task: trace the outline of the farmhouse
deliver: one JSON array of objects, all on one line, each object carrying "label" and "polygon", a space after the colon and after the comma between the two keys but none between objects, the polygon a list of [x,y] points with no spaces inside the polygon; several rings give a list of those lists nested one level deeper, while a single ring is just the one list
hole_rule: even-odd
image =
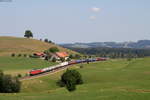
[{"label": "farmhouse", "polygon": [[50,58],[57,58],[55,59],[60,60],[60,58],[65,58],[65,60],[70,56],[65,52],[57,52],[51,55],[53,56]]}]

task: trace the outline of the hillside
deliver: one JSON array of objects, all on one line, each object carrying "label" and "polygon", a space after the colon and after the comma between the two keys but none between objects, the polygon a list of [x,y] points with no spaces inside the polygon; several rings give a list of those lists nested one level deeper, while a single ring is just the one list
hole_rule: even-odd
[{"label": "hillside", "polygon": [[22,53],[31,54],[35,52],[41,52],[51,47],[55,47],[54,46],[59,48],[61,50],[59,51],[64,51],[66,52],[75,54],[77,52],[72,51],[68,49],[66,49],[51,43],[50,45],[50,43],[46,43],[39,40],[25,38],[11,37],[0,37],[0,56],[10,55],[12,53]]},{"label": "hillside", "polygon": [[150,40],[140,40],[136,42],[99,42],[85,43],[81,43],[67,44],[60,44],[64,47],[68,47],[67,48],[69,47],[80,48],[93,48],[102,47],[117,48],[134,48],[143,49],[141,48],[146,49],[150,48]]},{"label": "hillside", "polygon": [[83,64],[84,67],[81,69],[79,68],[80,64],[78,65],[73,65],[72,68],[74,68],[78,70],[82,75],[85,84],[77,86],[77,90],[73,92],[68,92],[65,88],[61,88],[56,85],[56,81],[59,79],[62,72],[56,74],[25,81],[24,82],[23,80],[21,93],[13,94],[0,94],[0,100],[149,100],[150,98],[150,86],[149,88],[150,80],[149,76],[150,74],[150,66],[149,68],[150,62],[150,58],[141,58],[137,59],[133,59],[132,61],[128,61],[125,59],[121,59],[111,60],[104,62],[98,62],[87,64]]}]

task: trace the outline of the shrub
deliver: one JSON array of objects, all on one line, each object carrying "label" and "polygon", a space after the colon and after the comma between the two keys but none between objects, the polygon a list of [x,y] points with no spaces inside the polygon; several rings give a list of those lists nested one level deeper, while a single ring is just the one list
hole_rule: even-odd
[{"label": "shrub", "polygon": [[72,76],[67,80],[66,85],[67,90],[71,92],[75,90],[76,90],[76,88],[75,77]]},{"label": "shrub", "polygon": [[48,39],[44,39],[44,42],[48,43],[49,42]]},{"label": "shrub", "polygon": [[11,57],[15,57],[15,53],[13,53],[12,52]]},{"label": "shrub", "polygon": [[56,58],[54,57],[52,60],[52,62],[56,62]]},{"label": "shrub", "polygon": [[81,65],[80,64],[80,68],[83,68],[85,66]]},{"label": "shrub", "polygon": [[19,92],[21,87],[21,83],[18,79],[17,77],[13,77],[10,75],[4,75],[2,71],[0,71],[0,92],[3,93],[15,93]]},{"label": "shrub", "polygon": [[22,55],[25,57],[27,57],[27,54]]},{"label": "shrub", "polygon": [[50,40],[47,42],[52,43],[52,41]]},{"label": "shrub", "polygon": [[68,70],[64,73],[63,74],[61,77],[61,81],[60,79],[61,82],[59,82],[61,86],[62,85],[63,87],[64,83],[68,91],[72,91],[76,90],[76,85],[81,84],[83,84],[82,76],[81,75],[78,71],[74,70]]},{"label": "shrub", "polygon": [[82,57],[78,54],[76,54],[75,57],[75,59],[80,59]]},{"label": "shrub", "polygon": [[18,57],[21,57],[23,55],[19,54],[18,53]]},{"label": "shrub", "polygon": [[74,57],[71,53],[69,56],[70,59],[73,59]]},{"label": "shrub", "polygon": [[65,60],[66,59],[62,57],[60,58],[61,62],[64,62]]},{"label": "shrub", "polygon": [[131,58],[127,58],[127,61],[131,61],[133,59]]},{"label": "shrub", "polygon": [[20,78],[23,76],[20,74],[18,74],[17,77]]},{"label": "shrub", "polygon": [[69,58],[67,58],[67,61],[71,61],[71,59]]},{"label": "shrub", "polygon": [[51,47],[51,49],[50,47],[48,51],[52,53],[60,52],[58,51],[60,50],[56,47]]}]

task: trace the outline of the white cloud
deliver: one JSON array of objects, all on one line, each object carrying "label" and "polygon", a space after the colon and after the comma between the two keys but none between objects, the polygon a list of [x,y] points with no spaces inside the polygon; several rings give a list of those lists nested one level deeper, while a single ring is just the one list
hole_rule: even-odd
[{"label": "white cloud", "polygon": [[98,19],[97,18],[96,16],[90,16],[89,19],[94,20]]},{"label": "white cloud", "polygon": [[91,10],[91,11],[96,13],[101,11],[101,8],[96,7],[92,7]]}]

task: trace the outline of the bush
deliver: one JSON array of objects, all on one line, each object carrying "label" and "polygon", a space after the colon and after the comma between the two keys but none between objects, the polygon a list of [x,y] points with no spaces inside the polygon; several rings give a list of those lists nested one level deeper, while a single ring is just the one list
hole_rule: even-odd
[{"label": "bush", "polygon": [[64,62],[65,60],[66,59],[62,57],[60,58],[61,62]]},{"label": "bush", "polygon": [[18,57],[21,57],[23,55],[19,54],[18,53]]},{"label": "bush", "polygon": [[27,57],[27,54],[22,55],[25,57]]},{"label": "bush", "polygon": [[13,53],[12,52],[11,57],[15,57],[15,53]]},{"label": "bush", "polygon": [[10,75],[4,75],[2,71],[0,71],[0,92],[3,93],[15,93],[19,92],[21,87],[21,83],[18,79],[17,77],[13,77]]},{"label": "bush", "polygon": [[70,59],[73,59],[74,57],[71,53],[69,56]]},{"label": "bush", "polygon": [[67,80],[66,85],[67,90],[71,92],[75,90],[76,90],[76,88],[75,77],[71,76],[70,79]]},{"label": "bush", "polygon": [[20,78],[23,76],[20,74],[18,74],[17,77]]},{"label": "bush", "polygon": [[51,59],[51,55],[47,55],[45,58],[45,60],[49,61]]},{"label": "bush", "polygon": [[70,57],[69,59],[68,57],[66,61],[71,61]]},{"label": "bush", "polygon": [[44,39],[44,42],[48,43],[49,42],[48,39]]},{"label": "bush", "polygon": [[76,54],[75,57],[75,59],[80,59],[82,57],[78,54]]},{"label": "bush", "polygon": [[52,43],[52,41],[50,40],[47,42]]},{"label": "bush", "polygon": [[131,58],[127,58],[127,61],[131,61],[133,59]]},{"label": "bush", "polygon": [[41,58],[39,56],[31,55],[28,56],[31,58]]},{"label": "bush", "polygon": [[61,81],[60,79],[61,82],[59,82],[61,86],[62,84],[62,86],[65,85],[68,91],[72,91],[76,90],[76,85],[81,84],[83,84],[82,76],[81,75],[78,71],[74,70],[68,70],[64,73],[63,74],[61,77]]},{"label": "bush", "polygon": [[51,47],[51,49],[50,47],[48,51],[52,53],[60,52],[58,51],[60,50],[56,47]]},{"label": "bush", "polygon": [[80,64],[80,68],[83,68],[85,66],[81,65]]},{"label": "bush", "polygon": [[56,58],[54,57],[52,60],[52,62],[56,62]]}]

